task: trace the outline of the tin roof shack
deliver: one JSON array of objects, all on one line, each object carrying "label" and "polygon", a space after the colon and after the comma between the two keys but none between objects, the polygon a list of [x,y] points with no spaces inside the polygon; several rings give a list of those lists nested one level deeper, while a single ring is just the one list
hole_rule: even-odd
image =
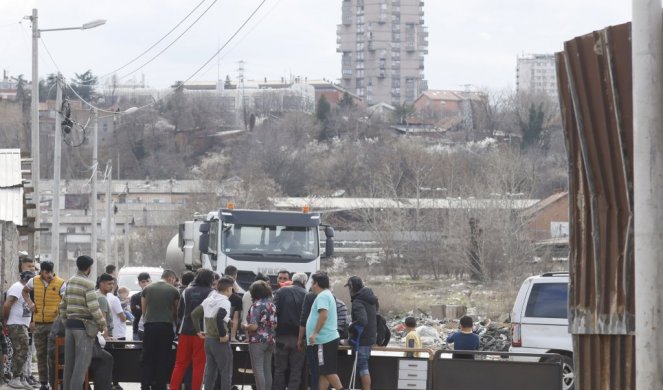
[{"label": "tin roof shack", "polygon": [[21,166],[22,162],[20,149],[0,149],[0,273],[0,287],[4,292],[17,279],[19,242],[19,227],[25,225],[24,212],[24,183]]}]

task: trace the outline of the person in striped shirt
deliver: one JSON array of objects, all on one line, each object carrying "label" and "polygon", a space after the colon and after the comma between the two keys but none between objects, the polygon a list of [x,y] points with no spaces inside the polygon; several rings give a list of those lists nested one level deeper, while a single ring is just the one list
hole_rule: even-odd
[{"label": "person in striped shirt", "polygon": [[64,389],[82,389],[85,375],[92,358],[94,341],[96,337],[96,333],[92,335],[85,328],[95,328],[100,332],[104,332],[107,326],[103,315],[100,309],[94,283],[89,276],[94,261],[90,256],[82,255],[76,259],[77,273],[68,280],[63,298],[60,304],[60,316],[66,327],[65,336],[65,356]]}]

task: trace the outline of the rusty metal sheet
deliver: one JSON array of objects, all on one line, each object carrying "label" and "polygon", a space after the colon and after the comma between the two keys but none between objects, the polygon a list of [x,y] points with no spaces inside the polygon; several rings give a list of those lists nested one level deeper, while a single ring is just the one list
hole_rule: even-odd
[{"label": "rusty metal sheet", "polygon": [[607,28],[565,42],[564,51],[556,54],[560,102],[569,162],[570,254],[569,328],[574,337],[575,361],[577,371],[577,389],[634,389],[635,367],[634,335],[635,321],[633,225],[633,129],[630,23]]}]

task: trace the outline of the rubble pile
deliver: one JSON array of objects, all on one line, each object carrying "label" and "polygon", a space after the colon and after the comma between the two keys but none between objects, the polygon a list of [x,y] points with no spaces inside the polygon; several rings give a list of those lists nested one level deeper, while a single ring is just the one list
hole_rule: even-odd
[{"label": "rubble pile", "polygon": [[[425,315],[422,315],[417,318],[417,326],[416,330],[421,339],[424,348],[451,350],[454,346],[448,346],[446,342],[447,336],[452,332],[458,329],[458,320],[441,320],[433,319]],[[474,323],[474,333],[477,333],[480,337],[481,342],[480,347],[480,351],[508,351],[511,343],[510,336],[510,329],[508,324],[498,324],[488,319],[484,319]],[[387,321],[392,333],[390,345],[397,347],[404,347],[404,342],[406,334],[406,328],[403,322],[405,317],[396,317]]]}]

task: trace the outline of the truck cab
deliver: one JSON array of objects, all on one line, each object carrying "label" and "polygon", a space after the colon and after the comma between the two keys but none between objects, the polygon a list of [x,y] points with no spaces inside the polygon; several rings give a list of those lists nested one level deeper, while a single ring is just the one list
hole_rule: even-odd
[{"label": "truck cab", "polygon": [[[333,256],[333,228],[321,225],[321,215],[305,209],[301,212],[281,211],[246,210],[230,208],[225,208],[209,214],[204,218],[187,222],[180,228],[181,238],[197,234],[198,238],[192,241],[180,239],[180,247],[184,252],[185,264],[195,269],[197,265],[214,270],[221,275],[227,266],[232,265],[238,268],[237,282],[246,290],[254,280],[258,273],[269,276],[273,284],[279,270],[284,269],[290,272],[303,272],[310,275],[320,269],[320,259]],[[325,236],[324,252],[320,248],[320,232],[322,226]]]}]

